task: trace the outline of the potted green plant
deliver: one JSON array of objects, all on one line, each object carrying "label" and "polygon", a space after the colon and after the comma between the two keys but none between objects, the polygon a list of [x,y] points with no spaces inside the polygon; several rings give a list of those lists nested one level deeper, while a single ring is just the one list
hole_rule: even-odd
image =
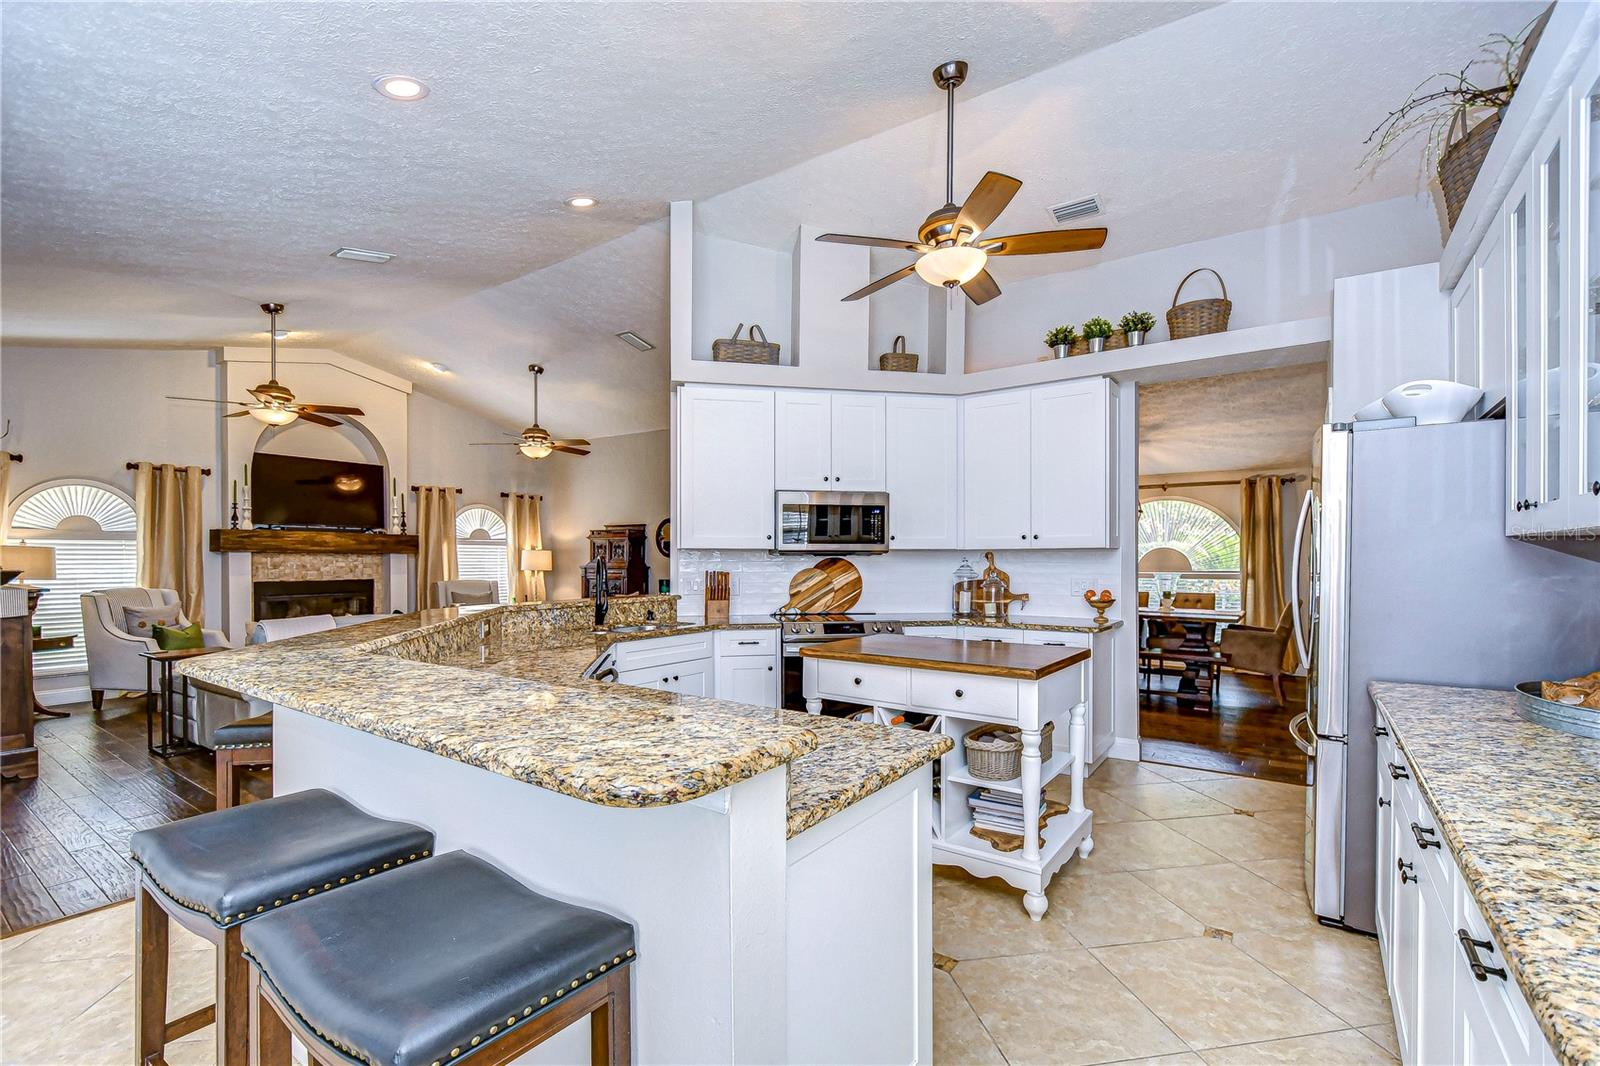
[{"label": "potted green plant", "polygon": [[1153,313],[1142,311],[1125,313],[1120,320],[1119,325],[1126,337],[1126,342],[1129,347],[1141,345],[1149,332],[1155,328],[1156,320]]},{"label": "potted green plant", "polygon": [[1077,331],[1072,325],[1061,325],[1048,331],[1045,337],[1045,345],[1052,349],[1053,356],[1059,359],[1068,357],[1071,345],[1077,340]]},{"label": "potted green plant", "polygon": [[1082,328],[1083,335],[1087,341],[1089,353],[1093,354],[1103,350],[1106,339],[1110,337],[1114,330],[1112,325],[1107,319],[1097,316],[1085,322]]}]

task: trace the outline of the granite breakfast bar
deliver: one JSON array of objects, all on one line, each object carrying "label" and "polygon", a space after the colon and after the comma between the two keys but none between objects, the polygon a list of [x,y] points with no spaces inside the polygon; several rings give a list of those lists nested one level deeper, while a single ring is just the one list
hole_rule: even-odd
[{"label": "granite breakfast bar", "polygon": [[[616,641],[705,630],[668,623],[651,632],[594,634],[586,603],[417,613],[206,657],[186,665],[189,675],[273,705],[275,793],[327,787],[375,814],[417,821],[436,831],[441,852],[460,848],[484,857],[540,891],[617,914],[635,923],[640,950],[634,977],[634,1041],[640,1061],[926,1061],[931,1055],[931,762],[950,746],[949,738],[586,680],[587,666]],[[566,1061],[586,1054],[587,1028],[580,1024],[537,1051],[528,1061]],[[650,608],[669,619],[671,600],[613,604],[613,623]],[[839,996],[871,971],[873,996]]]}]

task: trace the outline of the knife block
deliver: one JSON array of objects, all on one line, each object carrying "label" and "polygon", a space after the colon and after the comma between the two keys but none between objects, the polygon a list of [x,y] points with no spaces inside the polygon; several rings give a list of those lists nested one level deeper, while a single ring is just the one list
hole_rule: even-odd
[{"label": "knife block", "polygon": [[727,572],[707,571],[706,576],[704,610],[704,620],[706,625],[726,625],[729,620],[729,611],[731,596],[731,585]]}]

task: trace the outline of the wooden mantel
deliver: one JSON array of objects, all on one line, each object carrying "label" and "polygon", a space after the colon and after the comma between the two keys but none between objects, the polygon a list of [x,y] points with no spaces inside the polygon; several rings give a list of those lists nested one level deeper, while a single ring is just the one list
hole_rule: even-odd
[{"label": "wooden mantel", "polygon": [[212,552],[352,554],[417,554],[418,538],[413,534],[392,534],[338,531],[333,530],[255,529],[248,530],[227,528],[209,530],[209,547]]}]

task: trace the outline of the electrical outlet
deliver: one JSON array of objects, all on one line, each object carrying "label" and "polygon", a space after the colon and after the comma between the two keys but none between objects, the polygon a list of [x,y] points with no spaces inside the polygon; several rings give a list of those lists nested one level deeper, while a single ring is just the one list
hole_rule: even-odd
[{"label": "electrical outlet", "polygon": [[1092,579],[1075,577],[1070,580],[1069,585],[1069,595],[1075,599],[1081,599],[1083,595],[1093,587]]}]

